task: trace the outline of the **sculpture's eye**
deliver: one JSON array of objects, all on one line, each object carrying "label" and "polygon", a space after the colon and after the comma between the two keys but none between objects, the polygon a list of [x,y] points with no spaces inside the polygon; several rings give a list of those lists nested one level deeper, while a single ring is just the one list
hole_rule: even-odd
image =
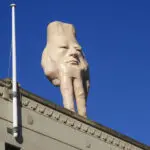
[{"label": "sculpture's eye", "polygon": [[68,49],[68,46],[63,45],[65,46],[60,46],[60,48],[67,49]]},{"label": "sculpture's eye", "polygon": [[75,48],[76,50],[77,51],[81,53],[81,48],[77,47]]}]

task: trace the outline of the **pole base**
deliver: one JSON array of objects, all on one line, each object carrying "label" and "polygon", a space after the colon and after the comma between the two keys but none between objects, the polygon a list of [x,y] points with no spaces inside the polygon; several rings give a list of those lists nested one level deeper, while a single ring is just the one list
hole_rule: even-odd
[{"label": "pole base", "polygon": [[13,127],[15,128],[7,128],[7,133],[11,134],[12,135],[16,138],[18,137],[18,130],[19,132],[18,127]]}]

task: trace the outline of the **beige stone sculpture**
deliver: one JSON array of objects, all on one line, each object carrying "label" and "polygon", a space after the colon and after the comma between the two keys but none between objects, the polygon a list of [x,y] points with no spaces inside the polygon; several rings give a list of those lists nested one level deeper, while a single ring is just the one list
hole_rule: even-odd
[{"label": "beige stone sculpture", "polygon": [[76,100],[77,110],[78,108],[78,113],[82,116],[86,117],[86,101],[88,93],[90,83],[89,82],[89,71],[88,64],[86,60],[81,47],[77,41],[76,39],[76,35],[75,28],[70,24],[57,21],[50,23],[47,28],[47,43],[42,55],[42,57],[41,64],[45,74],[51,83],[56,86],[60,86],[61,94],[62,94],[64,107],[72,111],[75,111],[74,103],[74,99]]}]

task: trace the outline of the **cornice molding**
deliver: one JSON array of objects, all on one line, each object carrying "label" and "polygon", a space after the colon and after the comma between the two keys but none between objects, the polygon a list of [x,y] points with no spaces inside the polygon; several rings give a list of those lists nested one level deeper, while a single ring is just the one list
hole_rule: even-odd
[{"label": "cornice molding", "polygon": [[106,143],[114,146],[123,150],[142,150],[142,148],[140,148],[134,145],[124,141],[105,132],[97,129],[77,120],[70,117],[71,116],[64,115],[64,114],[57,111],[53,109],[40,104],[26,97],[22,96],[22,107],[23,107],[30,110],[35,112],[39,114],[54,120],[58,122],[66,125],[72,128],[81,132],[89,135],[102,141]]},{"label": "cornice molding", "polygon": [[[150,147],[134,140],[134,139],[128,137],[102,125],[96,123],[90,120],[84,118],[75,113],[54,104],[46,100],[27,91],[20,87],[19,86],[18,91],[20,98],[21,106],[24,108],[35,112],[46,117],[70,127],[79,131],[83,133],[87,134],[104,142],[114,146],[123,150],[150,150]],[[11,94],[11,81],[12,80],[9,79],[5,80],[0,80],[0,95],[3,99],[8,101],[12,101]]]}]

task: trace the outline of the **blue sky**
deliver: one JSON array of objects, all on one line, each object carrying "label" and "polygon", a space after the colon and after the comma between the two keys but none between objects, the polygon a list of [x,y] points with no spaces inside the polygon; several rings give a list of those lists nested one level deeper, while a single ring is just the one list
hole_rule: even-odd
[{"label": "blue sky", "polygon": [[[45,77],[42,69],[40,65],[41,55],[46,43],[46,28],[48,23],[57,20],[72,23],[76,27],[78,40],[82,47],[90,66],[91,82],[91,86],[89,95],[87,108],[88,112],[88,116],[90,119],[116,130],[146,144],[150,145],[150,141],[149,137],[150,131],[150,61],[150,6],[150,1],[130,0],[123,1],[119,0],[94,0],[90,1],[84,0],[77,0],[73,1],[67,0],[60,1],[54,0],[46,0],[42,1],[38,0],[26,0],[22,1],[16,0],[17,6],[16,12],[17,42],[17,72],[18,80],[22,87],[57,104],[62,106],[62,101],[59,89],[54,87]],[[11,11],[9,4],[13,1],[9,0],[1,0],[0,19],[0,46],[1,50],[0,67],[0,78],[4,78],[8,76],[9,56],[11,44]],[[12,75],[9,72],[9,77]]]}]

